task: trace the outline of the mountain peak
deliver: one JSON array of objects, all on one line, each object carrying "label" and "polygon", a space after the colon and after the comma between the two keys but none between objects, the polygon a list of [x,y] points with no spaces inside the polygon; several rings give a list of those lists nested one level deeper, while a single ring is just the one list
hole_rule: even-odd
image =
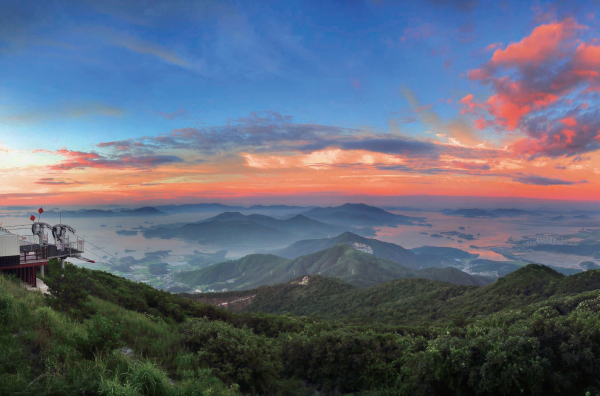
[{"label": "mountain peak", "polygon": [[380,212],[384,210],[377,207],[366,205],[368,204],[360,203],[355,204],[353,203],[347,203],[342,205],[341,204],[340,208],[348,209],[352,209],[356,210],[356,209],[365,211],[364,210]]},{"label": "mountain peak", "polygon": [[341,241],[358,241],[356,240],[362,241],[366,239],[368,239],[363,237],[349,231],[347,231],[337,236],[333,238],[333,239]]},{"label": "mountain peak", "polygon": [[541,276],[554,278],[559,279],[564,277],[564,275],[545,265],[535,264],[528,264],[522,268],[512,273],[505,276],[504,278],[508,279],[513,278],[520,278],[534,276],[538,277]]}]

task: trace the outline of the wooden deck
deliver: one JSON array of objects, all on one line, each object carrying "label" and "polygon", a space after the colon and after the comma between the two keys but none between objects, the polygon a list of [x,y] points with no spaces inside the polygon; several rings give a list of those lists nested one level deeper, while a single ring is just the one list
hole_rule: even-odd
[{"label": "wooden deck", "polygon": [[74,243],[63,246],[59,250],[56,245],[47,245],[31,244],[27,243],[20,246],[19,264],[4,266],[0,267],[0,271],[12,274],[20,278],[25,283],[32,287],[36,287],[37,281],[37,275],[38,267],[48,266],[49,260],[54,258],[63,259],[70,257],[79,257],[83,252],[75,248],[80,246]]},{"label": "wooden deck", "polygon": [[31,263],[42,262],[48,262],[48,252],[46,248],[40,248],[42,249],[37,249],[33,251],[20,251],[20,265]]}]

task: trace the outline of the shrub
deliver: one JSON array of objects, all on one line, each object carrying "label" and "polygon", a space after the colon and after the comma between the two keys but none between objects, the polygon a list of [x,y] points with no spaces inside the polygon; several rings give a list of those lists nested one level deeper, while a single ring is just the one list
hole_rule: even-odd
[{"label": "shrub", "polygon": [[171,394],[172,390],[167,378],[166,374],[159,369],[151,362],[143,362],[139,363],[135,363],[131,369],[130,378],[131,384],[135,387],[140,390],[143,395],[152,396],[167,396]]},{"label": "shrub", "polygon": [[280,376],[282,369],[279,354],[272,341],[265,337],[253,334],[250,330],[235,328],[230,324],[219,321],[210,321],[206,319],[200,319],[185,325],[182,329],[185,345],[198,355],[202,365],[213,369],[214,374],[226,383],[239,385],[242,391],[254,394],[267,394],[273,391]]},{"label": "shrub", "polygon": [[87,304],[89,293],[86,286],[86,277],[83,276],[81,271],[74,265],[67,262],[63,271],[58,260],[52,259],[49,263],[49,273],[53,275],[44,278],[44,281],[48,287],[49,295],[47,295],[48,302],[54,309],[65,312],[76,318],[89,318],[93,313],[93,311]]},{"label": "shrub", "polygon": [[283,342],[283,349],[282,356],[287,374],[304,378],[327,391],[350,392],[379,389],[386,389],[394,384],[400,370],[404,339],[394,334],[377,334],[373,332],[353,332],[347,329],[342,329],[331,331],[325,331],[312,336],[299,335],[291,337]]},{"label": "shrub", "polygon": [[87,320],[85,325],[87,332],[87,337],[85,338],[81,337],[79,340],[80,348],[83,352],[94,354],[106,350],[113,350],[123,345],[121,338],[122,325],[118,322],[109,319],[100,314],[95,314],[88,320]]},{"label": "shrub", "polygon": [[2,293],[0,291],[0,324],[7,324],[12,322],[17,316],[19,311],[19,307],[13,296],[8,294]]}]

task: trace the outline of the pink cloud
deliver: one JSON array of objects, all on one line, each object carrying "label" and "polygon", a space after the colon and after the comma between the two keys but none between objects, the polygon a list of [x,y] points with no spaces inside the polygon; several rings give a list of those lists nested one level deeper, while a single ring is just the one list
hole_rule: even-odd
[{"label": "pink cloud", "polygon": [[574,45],[569,40],[575,35],[576,31],[585,27],[576,23],[572,18],[568,18],[562,21],[539,26],[534,29],[530,36],[524,38],[519,42],[508,45],[504,50],[500,49],[496,50],[492,57],[491,64],[495,66],[515,67],[526,65],[536,66],[551,59],[564,58],[567,54],[568,47]]},{"label": "pink cloud", "polygon": [[491,88],[492,93],[486,100],[478,101],[470,94],[461,99],[462,113],[471,115],[477,128],[494,128],[501,132],[505,130],[524,133],[526,137],[513,143],[510,148],[514,153],[532,156],[572,156],[596,150],[600,147],[596,137],[599,126],[597,112],[587,105],[589,95],[600,90],[600,48],[594,40],[582,41],[578,35],[588,27],[576,23],[574,19],[568,18],[558,22],[554,21],[537,27],[525,38],[509,45],[504,49],[497,48],[488,62],[478,69],[470,70],[467,74],[469,79],[481,82]]},{"label": "pink cloud", "polygon": [[502,46],[502,43],[498,42],[490,44],[485,48],[485,51],[492,51]]},{"label": "pink cloud", "polygon": [[[495,120],[497,124],[505,127],[509,130],[515,130],[524,116],[532,112],[546,107],[554,103],[562,96],[575,88],[580,81],[593,76],[589,69],[590,64],[595,65],[595,47],[580,45],[574,57],[572,52],[576,47],[575,34],[586,27],[576,23],[571,17],[559,22],[555,22],[536,27],[531,34],[520,41],[509,45],[504,49],[496,49],[491,59],[483,68],[470,70],[467,74],[470,79],[480,81],[497,91],[486,102],[481,104]],[[571,70],[560,72],[555,75],[548,75],[548,69],[558,68],[560,63],[572,57]]]},{"label": "pink cloud", "polygon": [[574,117],[568,117],[560,120],[560,122],[561,122],[566,125],[572,127],[576,125],[577,125],[577,123]]}]

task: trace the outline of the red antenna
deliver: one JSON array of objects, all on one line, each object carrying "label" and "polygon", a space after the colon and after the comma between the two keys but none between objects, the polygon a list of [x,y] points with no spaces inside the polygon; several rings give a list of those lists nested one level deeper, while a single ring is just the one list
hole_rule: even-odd
[{"label": "red antenna", "polygon": [[38,213],[41,214],[45,211],[43,209],[41,206],[38,210]]},{"label": "red antenna", "polygon": [[31,215],[30,218],[31,221],[35,221],[35,216],[33,215]]}]

